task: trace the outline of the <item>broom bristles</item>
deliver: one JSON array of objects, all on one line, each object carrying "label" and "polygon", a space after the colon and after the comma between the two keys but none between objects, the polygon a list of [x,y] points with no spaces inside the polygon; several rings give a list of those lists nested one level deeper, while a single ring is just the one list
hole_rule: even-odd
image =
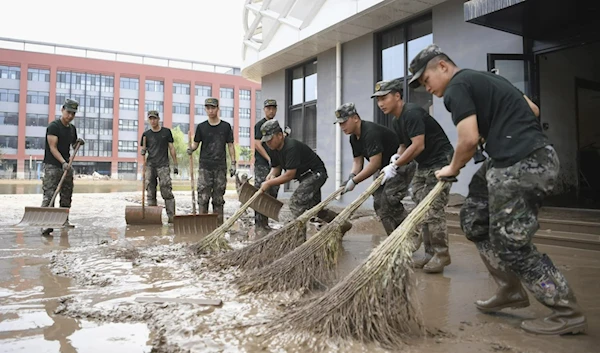
[{"label": "broom bristles", "polygon": [[403,339],[411,335],[422,335],[424,331],[422,316],[419,306],[411,267],[412,259],[412,246],[409,237],[425,215],[434,199],[440,194],[446,183],[440,181],[423,201],[418,205],[398,228],[376,248],[362,264],[356,268],[342,281],[316,300],[308,301],[290,309],[281,318],[270,325],[271,332],[278,332],[277,328],[288,326],[318,334],[342,338],[353,338],[363,342],[376,342],[386,347],[397,347],[403,344]]}]

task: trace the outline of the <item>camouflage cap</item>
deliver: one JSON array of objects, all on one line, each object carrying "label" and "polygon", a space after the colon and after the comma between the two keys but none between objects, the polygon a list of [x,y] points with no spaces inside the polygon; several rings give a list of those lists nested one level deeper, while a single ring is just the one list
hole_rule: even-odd
[{"label": "camouflage cap", "polygon": [[63,104],[63,108],[68,111],[76,113],[78,111],[78,107],[79,105],[78,101],[71,99],[66,99]]},{"label": "camouflage cap", "polygon": [[261,141],[263,142],[267,142],[271,140],[274,134],[278,133],[283,131],[279,123],[276,119],[271,119],[262,124],[261,129],[262,137]]},{"label": "camouflage cap", "polygon": [[274,99],[266,99],[264,102],[264,107],[270,106],[274,106],[277,107],[277,101]]},{"label": "camouflage cap", "polygon": [[219,100],[215,98],[207,98],[205,101],[205,106],[211,106],[218,107],[219,105]]},{"label": "camouflage cap", "polygon": [[155,110],[150,110],[152,111],[148,111],[147,116],[149,118],[154,117],[158,119],[160,119],[159,112]]},{"label": "camouflage cap", "polygon": [[403,81],[399,79],[395,79],[390,81],[380,81],[376,83],[375,87],[375,91],[370,98],[372,98],[380,96],[384,96],[388,94],[393,90],[398,92],[402,92],[403,88]]},{"label": "camouflage cap", "polygon": [[409,68],[410,73],[413,75],[409,83],[409,86],[414,89],[418,88],[420,85],[419,79],[423,73],[429,61],[434,58],[440,55],[444,55],[440,48],[435,44],[431,44],[421,51],[414,57],[410,63]]},{"label": "camouflage cap", "polygon": [[345,103],[339,107],[337,109],[335,112],[336,120],[334,124],[338,123],[342,123],[349,119],[351,116],[358,115],[357,110],[356,112],[355,104],[350,102],[351,103]]}]

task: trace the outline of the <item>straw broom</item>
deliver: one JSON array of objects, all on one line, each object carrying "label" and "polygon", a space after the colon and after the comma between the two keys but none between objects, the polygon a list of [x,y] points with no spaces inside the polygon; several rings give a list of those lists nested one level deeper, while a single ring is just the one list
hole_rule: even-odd
[{"label": "straw broom", "polygon": [[324,200],[312,208],[306,211],[296,219],[288,223],[283,227],[277,230],[271,232],[266,236],[243,248],[227,253],[215,258],[211,261],[210,265],[221,268],[226,268],[237,265],[239,269],[248,270],[255,269],[269,264],[285,255],[305,242],[305,231],[307,222],[321,211],[332,201],[341,194],[344,189],[343,186],[333,193]]},{"label": "straw broom", "polygon": [[285,256],[262,268],[257,269],[234,281],[238,286],[241,293],[258,292],[262,291],[273,292],[292,290],[310,290],[322,286],[327,282],[331,282],[337,261],[342,237],[341,226],[364,201],[381,186],[384,175],[383,172],[361,195],[341,212],[337,217],[304,243]]},{"label": "straw broom", "polygon": [[253,201],[261,195],[263,191],[260,189],[255,192],[253,196],[234,213],[231,217],[215,230],[198,242],[190,246],[190,250],[196,255],[200,255],[208,253],[231,250],[231,248],[224,236],[228,229],[235,224],[236,221],[242,216]]},{"label": "straw broom", "polygon": [[434,199],[441,193],[447,182],[441,180],[421,203],[417,206],[394,232],[380,244],[360,266],[356,268],[344,279],[318,299],[313,299],[290,309],[281,317],[270,325],[271,332],[279,332],[272,329],[289,326],[321,335],[346,339],[352,338],[364,342],[376,342],[385,347],[397,347],[403,344],[403,339],[411,335],[419,335],[424,333],[424,329],[411,267],[412,259],[412,245],[410,237],[415,228],[422,220]]}]

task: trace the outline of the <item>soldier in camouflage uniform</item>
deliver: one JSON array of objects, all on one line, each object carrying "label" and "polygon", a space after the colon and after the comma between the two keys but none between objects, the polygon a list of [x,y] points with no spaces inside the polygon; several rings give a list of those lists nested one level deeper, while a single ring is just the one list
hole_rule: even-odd
[{"label": "soldier in camouflage uniform", "polygon": [[[277,102],[273,99],[266,99],[264,102],[264,118],[256,123],[254,129],[254,139],[255,154],[254,171],[255,187],[259,188],[265,180],[270,171],[270,158],[266,150],[268,148],[265,142],[261,142],[262,136],[261,127],[265,122],[275,118],[277,111]],[[255,211],[255,232],[260,236],[264,235],[272,231],[268,224],[268,218],[260,213]],[[279,186],[274,186],[264,192],[276,198],[280,187]]]},{"label": "soldier in camouflage uniform", "polygon": [[522,283],[538,301],[553,311],[549,317],[521,322],[521,328],[531,333],[552,335],[584,332],[587,327],[587,322],[566,279],[546,254],[541,254],[531,240],[539,227],[537,215],[544,197],[552,192],[559,172],[559,161],[556,152],[542,131],[537,117],[539,113],[538,107],[507,80],[498,75],[466,69],[461,70],[435,45],[429,45],[411,61],[410,70],[413,75],[410,85],[415,88],[422,84],[431,93],[444,98],[444,103],[458,129],[458,139],[456,151],[450,164],[435,173],[438,178],[458,175],[460,170],[474,155],[481,137],[485,139],[485,150],[489,156],[471,180],[468,196],[461,210],[461,226],[469,240],[474,241],[486,266],[500,287],[491,299],[476,301],[477,308],[485,312],[493,312],[509,307],[525,307],[530,304]]},{"label": "soldier in camouflage uniform", "polygon": [[[78,110],[78,102],[71,99],[66,99],[61,109],[62,114],[61,118],[50,123],[47,128],[46,133],[46,137],[44,159],[43,196],[42,207],[55,207],[50,202],[64,172],[67,171],[65,179],[61,187],[60,194],[60,207],[66,208],[70,208],[73,190],[73,170],[68,164],[70,157],[70,148],[75,147],[76,143],[84,146],[85,142],[82,138],[78,138],[76,128],[72,123]],[[42,235],[48,235],[53,232],[53,228],[42,229]],[[67,219],[64,226],[69,227],[69,220]]]},{"label": "soldier in camouflage uniform", "polygon": [[[324,163],[318,155],[307,145],[297,140],[287,137],[277,120],[273,119],[264,123],[261,128],[262,139],[268,146],[267,151],[271,161],[271,170],[260,188],[265,191],[274,186],[278,186],[294,179],[300,182],[290,199],[289,205],[292,215],[296,218],[321,202],[321,189],[328,177]],[[325,222],[330,222],[338,215],[335,211],[324,209],[316,215]],[[341,227],[342,234],[346,233],[353,225],[349,222],[345,222]]]},{"label": "soldier in camouflage uniform", "polygon": [[[445,133],[437,121],[419,105],[412,103],[405,103],[402,96],[403,82],[397,79],[390,81],[381,81],[376,84],[374,93],[371,97],[377,99],[378,106],[384,114],[390,114],[394,115],[393,128],[401,142],[397,153],[392,158],[389,165],[382,169],[386,176],[384,182],[396,175],[396,169],[414,160],[418,165],[412,181],[413,199],[416,204],[420,203],[435,186],[438,182],[434,172],[446,165],[450,160],[454,151]],[[443,271],[444,267],[451,263],[448,247],[445,207],[448,201],[450,188],[449,183],[437,199],[432,203],[422,224],[416,232],[414,239],[423,239],[425,246],[425,257],[414,262],[414,268],[422,268],[427,273],[438,273]],[[419,247],[416,242],[415,251]]]},{"label": "soldier in camouflage uniform", "polygon": [[[354,156],[352,171],[345,183],[344,194],[354,189],[356,185],[370,177],[377,178],[381,170],[398,150],[399,146],[398,136],[391,130],[381,125],[361,119],[356,110],[354,103],[345,103],[335,111],[336,119],[334,123],[338,123],[345,134],[350,135],[350,142]],[[384,226],[386,232],[389,236],[402,222],[406,218],[407,214],[402,201],[406,195],[416,168],[415,162],[410,162],[395,170],[395,175],[387,179],[373,194],[375,211]],[[368,160],[369,164],[363,169],[364,159]]]},{"label": "soldier in camouflage uniform", "polygon": [[141,156],[148,154],[146,161],[146,180],[147,202],[149,206],[157,206],[157,185],[160,185],[160,191],[165,203],[165,207],[168,218],[168,223],[173,223],[173,219],[175,215],[175,200],[172,191],[172,183],[170,175],[169,152],[170,152],[174,165],[174,174],[178,176],[178,165],[176,151],[173,144],[174,140],[170,129],[160,126],[159,121],[160,117],[158,111],[154,110],[148,112],[148,117],[150,128],[143,133],[140,143],[142,146],[144,137],[146,141],[145,148],[141,148]]}]

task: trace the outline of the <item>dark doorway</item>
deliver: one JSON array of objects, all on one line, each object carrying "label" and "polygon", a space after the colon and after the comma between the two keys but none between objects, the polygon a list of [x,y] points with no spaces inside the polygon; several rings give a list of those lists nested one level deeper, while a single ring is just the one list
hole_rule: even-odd
[{"label": "dark doorway", "polygon": [[592,208],[600,208],[600,82],[591,81],[577,78],[575,82],[576,108],[578,139],[578,198],[582,206]]}]

